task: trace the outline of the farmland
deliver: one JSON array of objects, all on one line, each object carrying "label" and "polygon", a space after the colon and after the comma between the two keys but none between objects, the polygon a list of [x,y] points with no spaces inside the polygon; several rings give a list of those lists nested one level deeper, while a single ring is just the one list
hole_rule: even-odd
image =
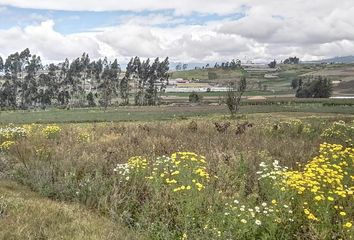
[{"label": "farmland", "polygon": [[[242,74],[246,74],[249,82],[249,95],[262,95],[260,96],[275,95],[281,96],[288,95],[294,95],[295,91],[291,89],[291,83],[295,78],[310,76],[324,76],[335,82],[334,95],[352,95],[354,94],[352,86],[354,79],[354,66],[351,64],[335,64],[331,65],[323,64],[307,64],[293,65],[281,64],[275,69],[270,69],[265,66],[261,67],[256,65],[245,66],[244,71],[238,70],[208,69],[202,69],[182,71],[173,72],[170,78],[179,78],[211,84],[226,84],[229,82],[239,78]],[[212,80],[208,79],[208,73],[210,72],[216,74],[217,78]]]}]

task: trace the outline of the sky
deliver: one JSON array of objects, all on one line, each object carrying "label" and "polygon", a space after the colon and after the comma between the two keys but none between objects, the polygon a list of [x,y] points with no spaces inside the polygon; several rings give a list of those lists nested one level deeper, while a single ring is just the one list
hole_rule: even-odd
[{"label": "sky", "polygon": [[291,56],[297,56],[306,61],[315,60],[338,56],[354,55],[354,0],[266,0],[143,0],[84,0],[0,0],[0,56],[5,56],[28,47],[33,54],[40,55],[44,62],[61,61],[67,58],[71,59],[81,56],[84,51],[93,59],[106,56],[110,59],[117,58],[122,63],[126,63],[133,55],[145,58],[164,57],[169,56],[171,62],[198,63],[211,63],[237,59],[244,61],[265,62],[275,59],[279,61]]}]

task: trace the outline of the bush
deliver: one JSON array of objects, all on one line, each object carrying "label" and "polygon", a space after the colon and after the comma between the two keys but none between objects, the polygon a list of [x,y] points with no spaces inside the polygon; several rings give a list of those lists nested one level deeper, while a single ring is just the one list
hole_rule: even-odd
[{"label": "bush", "polygon": [[346,146],[350,146],[353,147],[354,145],[354,121],[350,123],[346,123],[343,121],[338,121],[331,124],[333,125],[329,127],[324,130],[321,135],[326,141],[340,143]]},{"label": "bush", "polygon": [[353,161],[354,163],[354,148],[346,148],[338,144],[329,144],[325,143],[320,146],[319,155],[315,157],[303,167],[299,165],[300,171],[295,170],[291,171],[280,167],[277,162],[270,166],[264,164],[261,166],[263,171],[259,172],[263,181],[269,181],[268,186],[264,192],[269,194],[268,198],[275,198],[278,203],[290,205],[293,212],[293,219],[302,224],[302,231],[310,231],[313,239],[323,239],[325,235],[329,239],[338,238],[347,239],[354,234],[353,224],[354,206],[352,199],[354,195],[354,186],[353,182],[354,172]]},{"label": "bush", "polygon": [[[144,124],[122,123],[69,124],[60,126],[60,133],[54,141],[42,132],[53,132],[48,126],[36,125],[21,126],[26,132],[25,137],[11,138],[16,144],[1,155],[1,159],[7,159],[13,163],[5,166],[15,179],[46,196],[60,200],[79,202],[136,230],[145,233],[154,239],[267,239],[350,239],[353,230],[350,226],[354,208],[352,204],[353,148],[337,144],[323,144],[317,157],[313,157],[325,136],[320,136],[326,127],[321,118],[312,118],[311,126],[304,120],[274,121],[273,117],[266,117],[255,122],[253,129],[237,136],[235,132],[240,123],[231,120],[227,123],[229,131],[218,134],[211,120],[199,120],[197,125],[187,121],[148,123]],[[340,142],[342,138],[328,137],[334,142]],[[304,165],[296,165],[296,161],[303,162],[312,159]],[[274,122],[279,128],[274,130]]]},{"label": "bush", "polygon": [[198,103],[202,101],[203,97],[203,96],[195,92],[192,92],[189,96],[189,102],[194,103]]}]

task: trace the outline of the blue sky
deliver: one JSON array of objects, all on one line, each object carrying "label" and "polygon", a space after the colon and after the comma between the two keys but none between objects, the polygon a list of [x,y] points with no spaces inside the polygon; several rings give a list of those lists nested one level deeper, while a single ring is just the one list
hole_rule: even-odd
[{"label": "blue sky", "polygon": [[[0,29],[7,29],[15,26],[24,27],[28,25],[38,24],[46,20],[53,20],[56,24],[54,29],[60,33],[65,34],[93,31],[96,29],[114,26],[123,23],[125,19],[129,19],[133,16],[140,17],[145,17],[151,15],[158,15],[169,16],[173,15],[173,10],[164,10],[152,11],[146,10],[137,12],[131,11],[102,11],[98,12],[92,11],[74,11],[52,10],[21,8],[9,6],[0,6],[3,8],[0,15]],[[194,12],[187,16],[175,16],[174,18],[175,22],[163,22],[153,25],[161,27],[173,27],[180,24],[193,25],[203,25],[211,21],[218,21],[224,19],[234,20],[239,19],[245,16],[245,12],[238,12],[230,14],[220,15],[214,13],[208,14]]]},{"label": "blue sky", "polygon": [[116,58],[125,63],[131,56],[152,57],[162,57],[169,56],[174,62],[191,62],[210,63],[238,58],[244,61],[266,62],[273,59],[281,60],[290,56],[298,56],[304,60],[315,60],[328,57],[348,55],[354,55],[354,6],[351,0],[341,0],[341,4],[328,0],[295,0],[291,1],[277,0],[225,0],[221,1],[211,0],[131,0],[127,1],[111,0],[0,0],[0,56],[4,56],[27,47],[33,52],[39,54],[46,61],[59,61],[65,57],[74,58],[87,51],[93,59],[103,57]]}]

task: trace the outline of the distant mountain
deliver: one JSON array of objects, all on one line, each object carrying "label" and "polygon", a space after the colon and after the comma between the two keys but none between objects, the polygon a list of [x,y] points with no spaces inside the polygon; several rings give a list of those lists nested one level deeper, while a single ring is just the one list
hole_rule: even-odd
[{"label": "distant mountain", "polygon": [[344,56],[340,57],[337,57],[326,59],[321,60],[317,61],[313,61],[313,62],[318,63],[346,63],[344,64],[354,63],[354,56]]}]

